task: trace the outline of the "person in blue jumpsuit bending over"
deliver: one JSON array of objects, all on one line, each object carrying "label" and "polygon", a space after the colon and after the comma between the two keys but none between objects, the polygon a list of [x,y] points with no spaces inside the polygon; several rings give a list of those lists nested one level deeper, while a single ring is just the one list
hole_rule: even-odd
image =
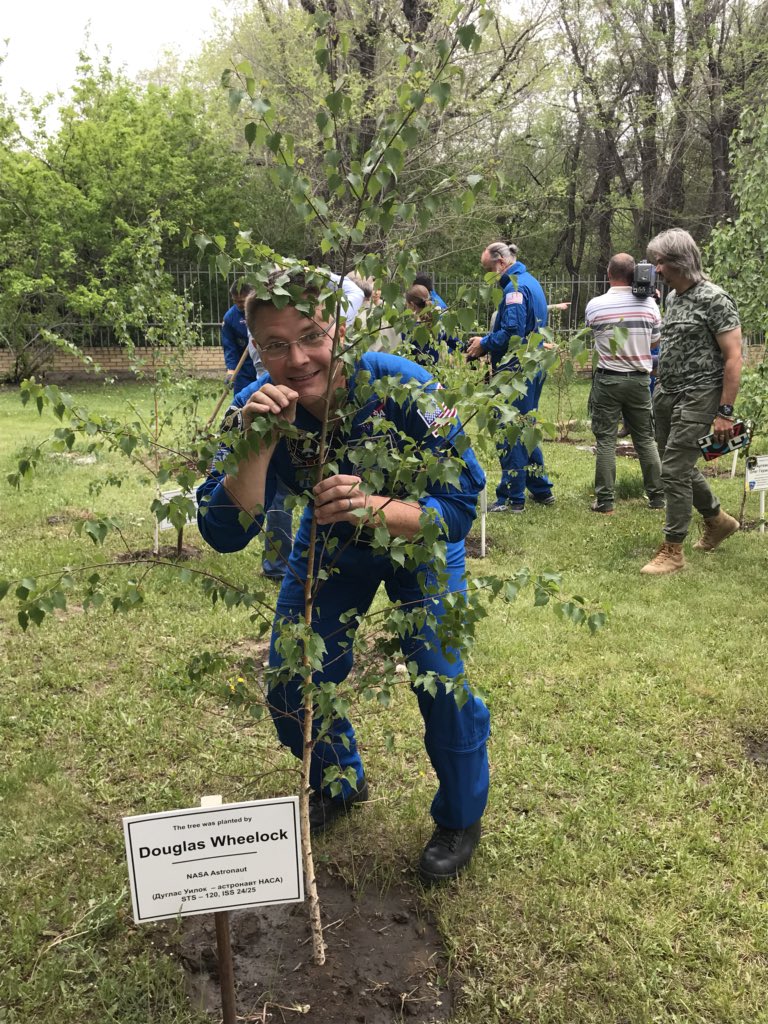
[{"label": "person in blue jumpsuit bending over", "polygon": [[[518,336],[523,345],[529,336],[547,325],[548,310],[545,296],[540,284],[517,258],[517,247],[501,242],[493,242],[483,252],[480,260],[484,270],[498,274],[503,293],[492,331],[487,336],[470,338],[466,356],[473,360],[489,352],[494,372],[517,368],[514,360],[505,361],[511,337]],[[543,455],[538,445],[530,453],[519,439],[513,446],[506,442],[499,446],[502,477],[496,492],[497,500],[488,508],[489,512],[524,512],[526,487],[534,502],[546,506],[555,503],[551,482],[545,473]],[[538,371],[528,383],[527,393],[513,403],[519,412],[525,414],[536,412],[545,378],[545,372]]]},{"label": "person in blue jumpsuit bending over", "polygon": [[[462,427],[454,420],[447,437],[439,437],[434,425],[452,416],[433,394],[439,388],[425,369],[399,356],[365,351],[348,367],[332,357],[334,331],[343,342],[345,325],[327,321],[319,305],[313,317],[301,310],[314,309],[316,293],[296,271],[290,281],[302,290],[303,300],[278,308],[266,299],[250,296],[246,308],[249,327],[267,373],[235,399],[240,413],[230,421],[230,430],[246,429],[262,416],[278,417],[298,428],[300,441],[276,431],[238,466],[237,474],[222,475],[215,460],[209,476],[199,489],[199,527],[204,538],[221,553],[241,550],[260,530],[278,474],[297,493],[312,487],[312,503],[304,511],[278,599],[269,663],[276,682],[269,690],[269,703],[278,737],[299,759],[302,754],[302,680],[280,678],[280,625],[302,619],[312,514],[318,525],[314,573],[335,564],[319,588],[312,626],[325,642],[322,670],[315,672],[315,683],[342,682],[353,668],[349,615],[364,616],[382,582],[391,601],[427,612],[400,640],[405,659],[416,663],[419,672],[449,679],[465,679],[460,650],[443,643],[434,627],[446,613],[440,594],[464,591],[464,541],[475,515],[485,476],[470,448],[459,457],[453,444]],[[434,697],[423,686],[414,689],[425,726],[425,747],[440,783],[430,809],[436,827],[419,861],[419,874],[426,885],[455,877],[468,863],[480,838],[480,820],[487,802],[489,713],[483,701],[466,690],[462,707],[438,679]],[[310,776],[310,821],[312,832],[323,831],[368,796],[368,787],[351,722],[336,718],[313,748]],[[372,443],[384,451],[430,450],[459,464],[457,485],[426,479],[418,501],[379,479],[378,493],[370,493],[356,467],[355,452]],[[426,516],[436,518],[447,547],[447,581],[428,564],[408,569],[372,546],[370,530],[360,525],[361,508],[384,522],[392,538],[415,539]],[[331,375],[335,397],[329,421],[345,432],[344,443],[335,450],[333,432],[329,443],[336,472],[312,486],[317,456],[310,451],[320,432]],[[374,384],[384,378],[415,382],[422,399],[396,400]],[[354,776],[356,787],[344,779],[338,797],[324,783],[324,771],[331,766]],[[252,515],[251,523],[243,527],[240,518],[244,510]]]}]

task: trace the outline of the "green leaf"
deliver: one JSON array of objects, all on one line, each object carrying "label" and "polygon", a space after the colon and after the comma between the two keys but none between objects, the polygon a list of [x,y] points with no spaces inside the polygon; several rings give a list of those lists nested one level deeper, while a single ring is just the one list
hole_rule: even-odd
[{"label": "green leaf", "polygon": [[340,89],[325,96],[325,104],[334,116],[341,114],[343,108],[344,94]]},{"label": "green leaf", "polygon": [[398,149],[394,147],[388,147],[384,152],[382,156],[382,160],[386,167],[396,176],[402,170],[404,163],[403,153]]},{"label": "green leaf", "polygon": [[469,24],[461,27],[457,30],[456,34],[462,46],[468,51],[474,46],[476,37],[479,43],[479,37],[473,24]]},{"label": "green leaf", "polygon": [[229,108],[230,114],[234,115],[238,110],[243,98],[245,94],[242,89],[229,89]]},{"label": "green leaf", "polygon": [[40,625],[45,617],[46,613],[39,605],[36,605],[29,608],[29,617],[36,625]]},{"label": "green leaf", "polygon": [[449,100],[451,92],[451,87],[449,83],[443,82],[436,82],[429,90],[430,94],[435,100],[440,110],[444,110]]}]

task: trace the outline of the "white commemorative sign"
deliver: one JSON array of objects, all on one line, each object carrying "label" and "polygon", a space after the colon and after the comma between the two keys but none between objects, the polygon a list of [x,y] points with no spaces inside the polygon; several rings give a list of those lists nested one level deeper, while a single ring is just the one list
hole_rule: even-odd
[{"label": "white commemorative sign", "polygon": [[[159,496],[161,501],[165,504],[169,504],[173,498],[182,497],[192,500],[196,511],[197,507],[197,493],[195,488],[189,491],[184,492],[181,488],[176,488],[171,490],[160,492]],[[170,530],[176,528],[170,520],[166,518],[159,523],[158,528],[161,531]],[[194,524],[197,520],[193,517],[187,517],[186,525]]]},{"label": "white commemorative sign", "polygon": [[297,796],[180,810],[124,818],[123,822],[135,923],[277,903],[302,902],[304,897],[300,849],[300,832]]},{"label": "white commemorative sign", "polygon": [[763,491],[768,490],[768,455],[760,456],[748,456],[746,463],[746,487],[747,491]]}]

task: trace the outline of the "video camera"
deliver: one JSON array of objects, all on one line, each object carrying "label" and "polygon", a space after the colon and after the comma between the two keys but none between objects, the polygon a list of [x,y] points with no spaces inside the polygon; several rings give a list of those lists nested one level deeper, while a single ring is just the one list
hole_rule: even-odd
[{"label": "video camera", "polygon": [[656,289],[656,271],[654,266],[647,261],[643,260],[636,264],[634,270],[632,286],[632,294],[638,297],[655,297]]}]

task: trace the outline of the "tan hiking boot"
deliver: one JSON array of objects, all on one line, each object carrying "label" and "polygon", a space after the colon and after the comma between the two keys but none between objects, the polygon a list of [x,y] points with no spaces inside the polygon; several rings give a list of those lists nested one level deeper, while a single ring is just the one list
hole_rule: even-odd
[{"label": "tan hiking boot", "polygon": [[669,574],[683,569],[685,565],[682,548],[682,543],[664,542],[661,546],[652,560],[639,570],[644,574],[657,575]]},{"label": "tan hiking boot", "polygon": [[700,539],[693,545],[694,549],[708,552],[712,551],[724,540],[739,530],[739,521],[720,509],[717,515],[703,520],[703,533]]}]

